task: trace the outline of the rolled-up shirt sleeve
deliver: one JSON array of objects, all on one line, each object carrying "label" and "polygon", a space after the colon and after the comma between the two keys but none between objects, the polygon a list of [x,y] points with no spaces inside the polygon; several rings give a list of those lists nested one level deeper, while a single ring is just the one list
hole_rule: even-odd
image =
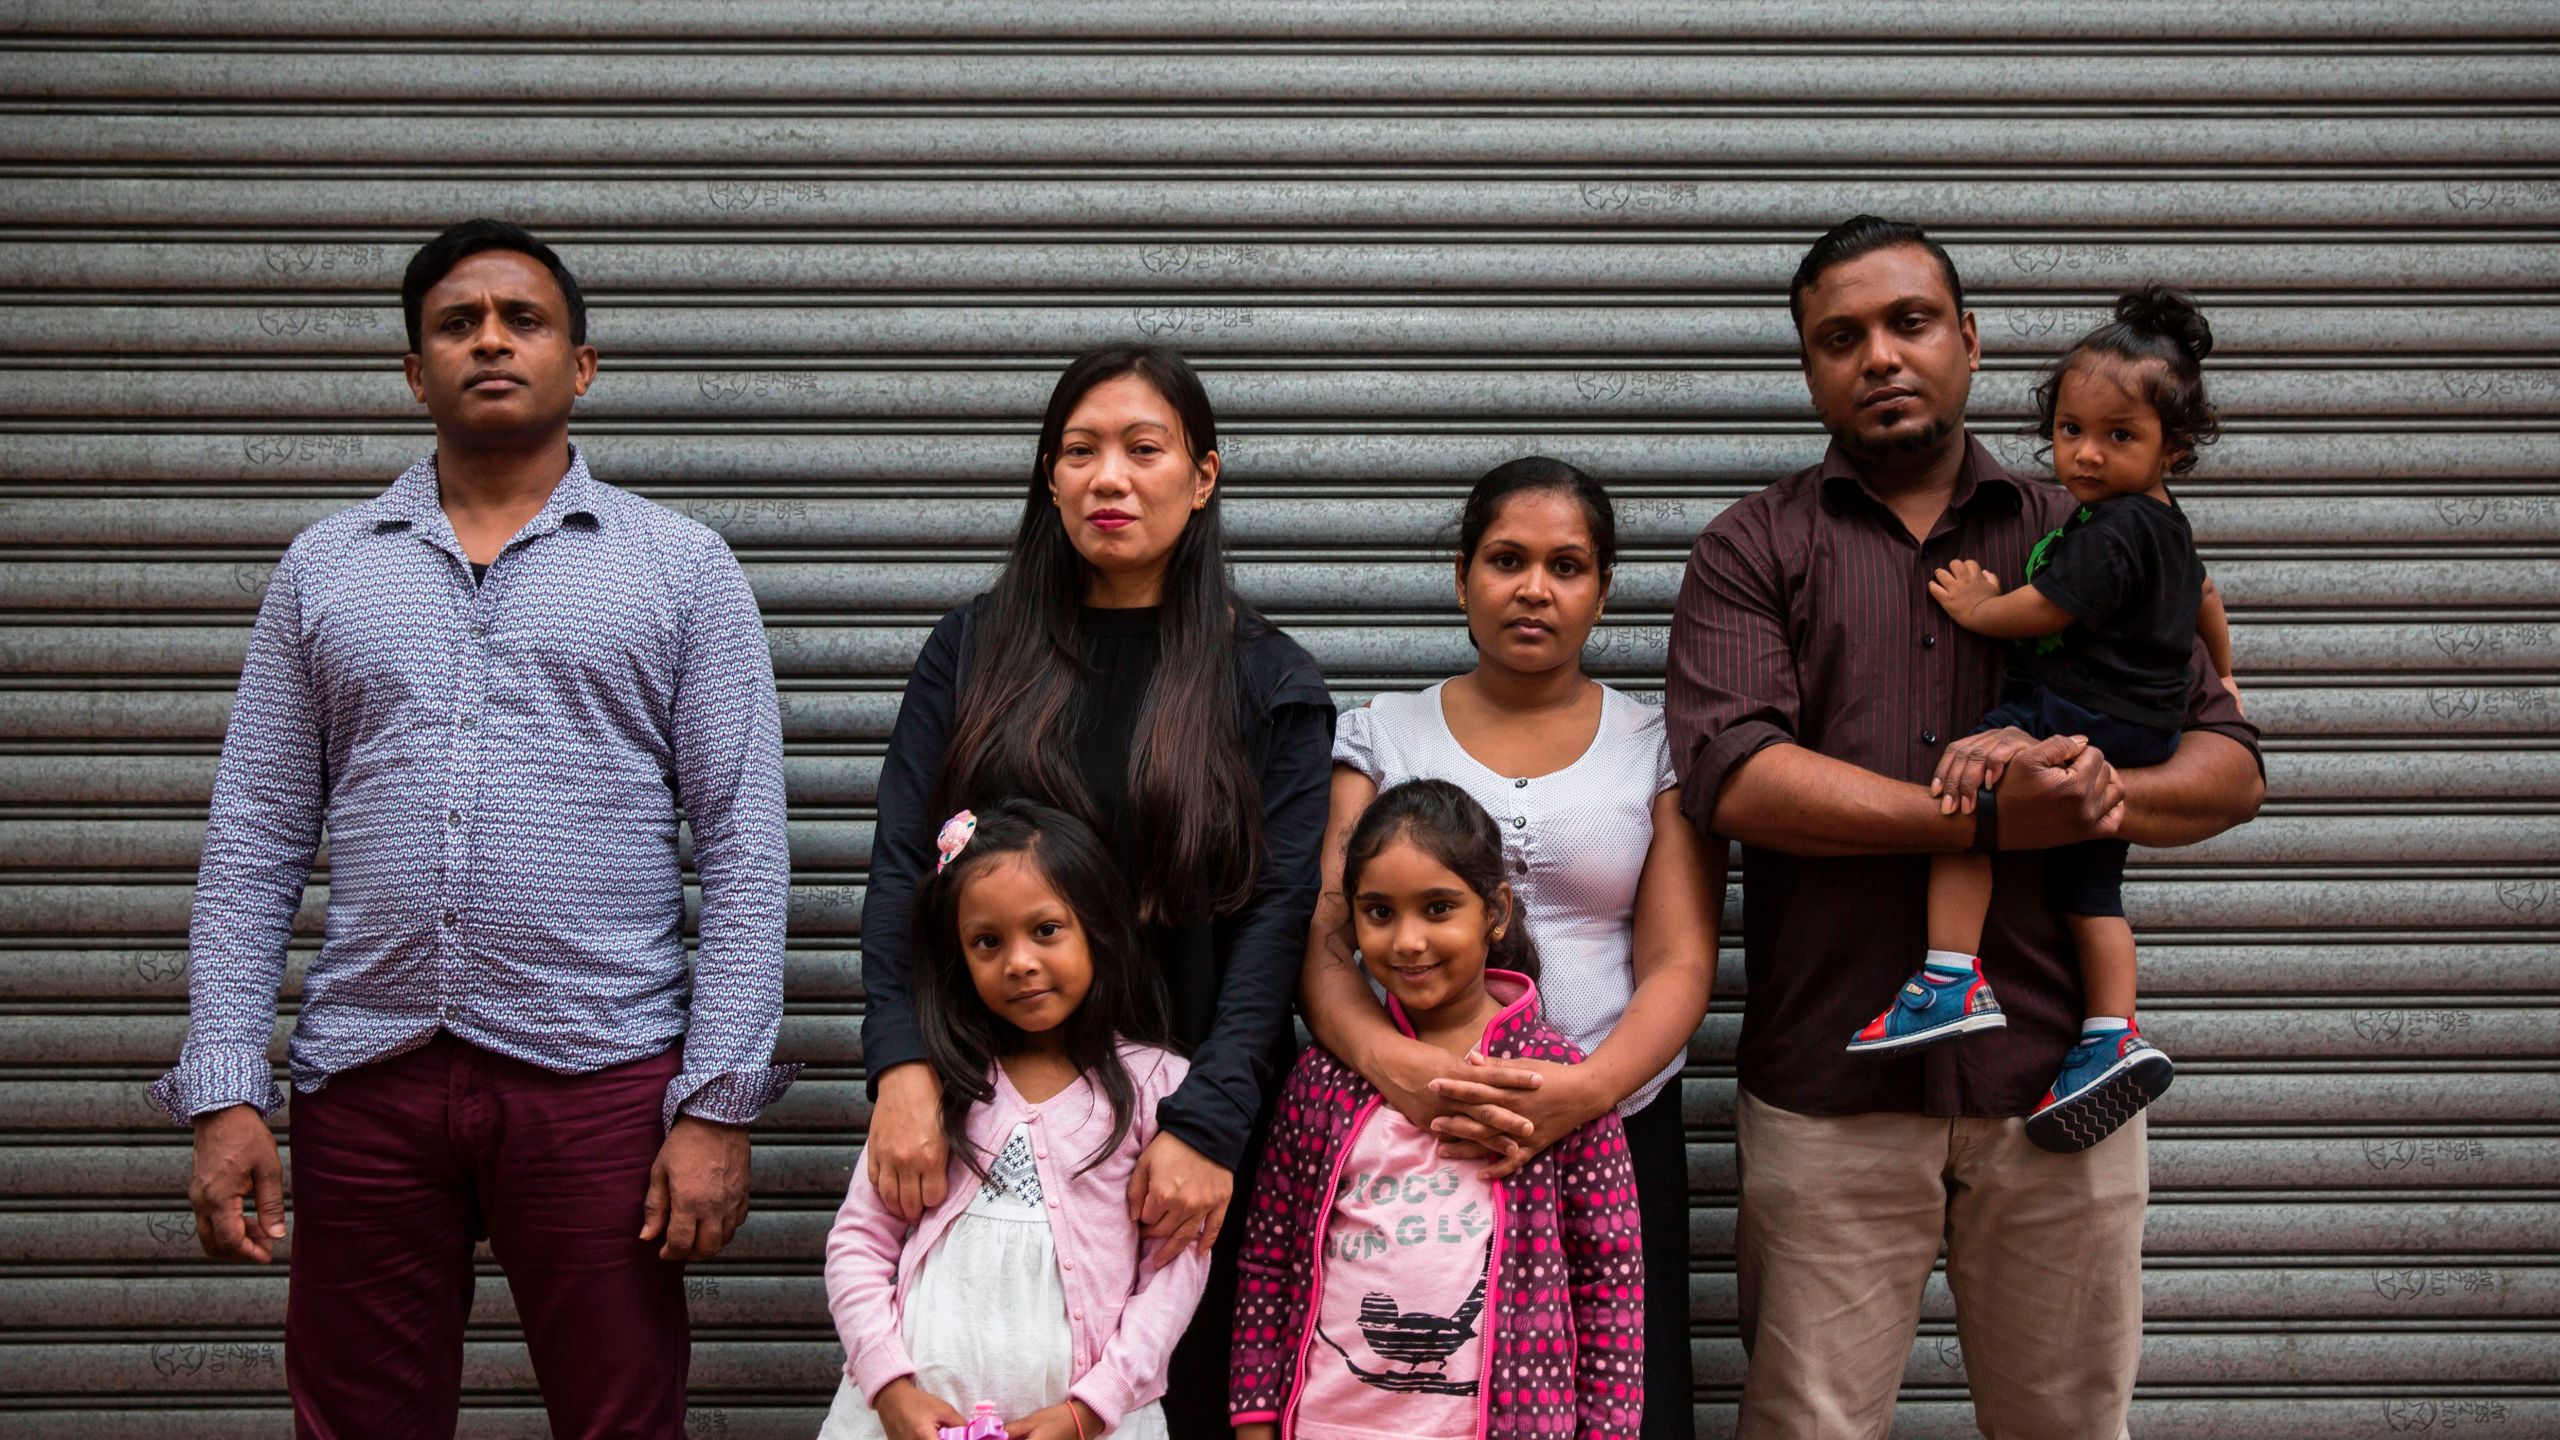
[{"label": "rolled-up shirt sleeve", "polygon": [[2221,734],[2246,747],[2264,778],[2264,766],[2258,726],[2244,717],[2239,702],[2222,682],[2200,635],[2192,644],[2187,716],[2183,728],[2187,731],[2203,730]]},{"label": "rolled-up shirt sleeve", "polygon": [[790,882],[780,720],[772,663],[759,611],[741,568],[725,544],[714,540],[705,550],[693,581],[672,715],[678,793],[692,832],[702,895],[691,1000],[680,1071],[667,1089],[663,1119],[671,1125],[678,1113],[730,1124],[748,1124],[788,1087],[800,1067],[772,1063],[783,1006],[783,964]]},{"label": "rolled-up shirt sleeve", "polygon": [[1735,766],[1763,747],[1797,740],[1801,704],[1774,557],[1764,537],[1736,523],[1730,513],[1700,535],[1692,550],[1676,601],[1670,642],[1665,710],[1674,767],[1682,783],[1682,811],[1701,829],[1710,829],[1717,801]]},{"label": "rolled-up shirt sleeve", "polygon": [[184,1125],[194,1116],[244,1104],[267,1114],[284,1100],[267,1056],[293,923],[322,837],[327,794],[325,716],[314,690],[302,643],[300,545],[288,550],[270,582],[254,627],[217,774],[190,916],[190,1023],[178,1064],[149,1088],[149,1099],[169,1118]]}]

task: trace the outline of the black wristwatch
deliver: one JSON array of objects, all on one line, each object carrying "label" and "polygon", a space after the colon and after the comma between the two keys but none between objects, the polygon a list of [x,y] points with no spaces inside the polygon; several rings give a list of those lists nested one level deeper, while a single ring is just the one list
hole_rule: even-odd
[{"label": "black wristwatch", "polygon": [[1975,827],[1969,849],[1974,852],[1988,854],[1998,850],[1998,833],[1996,793],[1990,786],[1978,788],[1976,795]]}]

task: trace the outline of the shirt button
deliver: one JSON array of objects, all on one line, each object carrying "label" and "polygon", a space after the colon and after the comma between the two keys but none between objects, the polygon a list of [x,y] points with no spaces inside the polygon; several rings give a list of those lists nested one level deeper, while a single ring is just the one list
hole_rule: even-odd
[{"label": "shirt button", "polygon": [[450,927],[458,924],[458,912],[449,909],[443,912],[442,920],[444,925]]},{"label": "shirt button", "polygon": [[1035,1153],[1037,1158],[1042,1159],[1048,1158],[1049,1152],[1044,1148],[1039,1148]]},{"label": "shirt button", "polygon": [[474,717],[468,714],[465,714],[459,718],[459,726],[464,729],[470,729],[474,724]]},{"label": "shirt button", "polygon": [[1075,1263],[1071,1260],[1061,1259],[1059,1263],[1061,1271],[1072,1271]]},{"label": "shirt button", "polygon": [[448,821],[450,825],[459,826],[462,821],[461,813],[457,807],[448,811]]},{"label": "shirt button", "polygon": [[1513,817],[1513,824],[1516,829],[1524,829],[1528,818],[1524,815]]},{"label": "shirt button", "polygon": [[1920,643],[1923,648],[1934,648],[1937,643],[1937,638],[1935,634],[1924,634],[1921,638]]},{"label": "shirt button", "polygon": [[1526,875],[1529,871],[1529,862],[1523,857],[1516,862],[1516,873]]},{"label": "shirt button", "polygon": [[1515,788],[1525,788],[1529,782],[1527,778],[1517,778],[1515,781]]},{"label": "shirt button", "polygon": [[1936,744],[1938,740],[1938,733],[1932,730],[1922,732],[1921,739],[1922,743],[1932,745]]},{"label": "shirt button", "polygon": [[452,1020],[459,1018],[461,1011],[461,1006],[450,1004],[443,1007],[442,1015],[445,1020]]},{"label": "shirt button", "polygon": [[1054,1197],[1046,1199],[1046,1207],[1054,1210],[1058,1209],[1060,1204],[1059,1200]]},{"label": "shirt button", "polygon": [[469,627],[472,638],[485,638],[488,628],[483,624],[475,623]]}]

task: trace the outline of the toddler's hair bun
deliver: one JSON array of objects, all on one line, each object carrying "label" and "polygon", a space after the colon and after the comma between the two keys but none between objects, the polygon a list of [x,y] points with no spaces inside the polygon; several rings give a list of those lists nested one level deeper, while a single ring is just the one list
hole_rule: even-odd
[{"label": "toddler's hair bun", "polygon": [[2191,361],[2201,363],[2212,351],[2214,342],[2210,324],[2188,296],[2164,285],[2152,284],[2120,296],[2113,311],[2116,321],[2139,333],[2165,338],[2179,347]]}]

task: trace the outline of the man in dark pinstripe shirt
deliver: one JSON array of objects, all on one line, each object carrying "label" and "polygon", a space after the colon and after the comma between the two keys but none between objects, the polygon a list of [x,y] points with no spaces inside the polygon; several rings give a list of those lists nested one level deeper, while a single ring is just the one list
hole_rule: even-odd
[{"label": "man in dark pinstripe shirt", "polygon": [[[2072,503],[2058,486],[2015,478],[1965,429],[1964,414],[1980,345],[1952,261],[1917,228],[1858,216],[1817,242],[1790,291],[1809,391],[1833,443],[1821,462],[1735,504],[1695,545],[1674,615],[1667,710],[1689,815],[1745,846],[1747,1007],[1739,1049],[1740,1321],[1749,1355],[1742,1436],[1882,1436],[1910,1353],[1923,1289],[1943,1241],[1978,1422],[1991,1437],[2105,1436],[2121,1432],[2140,1346],[2140,1231],[2149,1178],[2141,1120],[2085,1153],[2053,1155],[2025,1141],[2022,1121],[2079,1031],[2078,971],[2041,881],[2042,849],[2111,834],[2147,846],[2191,844],[2251,817],[2263,790],[2254,733],[2199,651],[2183,744],[2168,764],[2120,773],[2083,741],[1969,733],[1997,696],[2005,647],[1955,627],[1926,595],[1929,574],[1956,557],[2009,577]],[[1994,903],[1982,949],[2010,1023],[1954,1045],[1888,1055],[1848,1054],[1841,1042],[1894,996],[1923,946],[1928,854],[1969,848],[1997,851]],[[1979,763],[1989,801],[1977,812],[1942,815],[1926,784],[1949,745]]]}]

